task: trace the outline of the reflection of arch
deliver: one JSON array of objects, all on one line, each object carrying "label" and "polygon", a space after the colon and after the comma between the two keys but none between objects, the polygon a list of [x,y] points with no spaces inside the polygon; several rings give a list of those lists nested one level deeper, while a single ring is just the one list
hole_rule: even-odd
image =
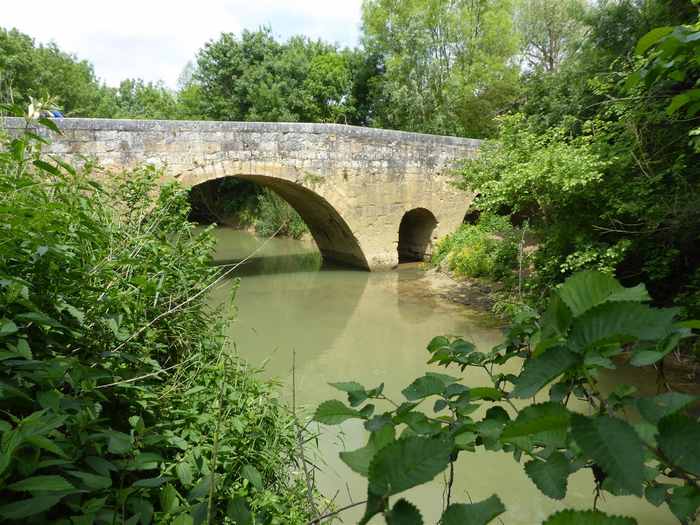
[{"label": "reflection of arch", "polygon": [[262,175],[235,175],[236,178],[253,182],[263,187],[267,187],[276,193],[286,201],[296,210],[307,225],[324,259],[338,262],[369,270],[369,266],[356,238],[346,222],[329,202],[318,194],[296,183],[285,179]]},{"label": "reflection of arch", "polygon": [[429,257],[432,244],[432,234],[437,225],[437,221],[433,213],[424,208],[416,208],[405,213],[401,221],[399,229],[399,238],[398,249],[399,263],[408,262],[422,261]]}]

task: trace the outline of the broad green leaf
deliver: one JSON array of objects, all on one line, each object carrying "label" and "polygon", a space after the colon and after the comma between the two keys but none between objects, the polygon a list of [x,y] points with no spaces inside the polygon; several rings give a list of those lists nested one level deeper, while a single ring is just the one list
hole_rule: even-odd
[{"label": "broad green leaf", "polygon": [[636,519],[626,517],[610,516],[598,511],[578,511],[569,509],[555,513],[546,520],[542,525],[637,525]]},{"label": "broad green leaf", "polygon": [[330,425],[336,425],[350,418],[361,418],[359,412],[347,406],[339,400],[328,400],[319,405],[314,415],[314,420],[323,424]]},{"label": "broad green leaf", "polygon": [[252,514],[244,498],[240,496],[236,496],[229,501],[227,508],[227,517],[232,520],[235,525],[253,525],[254,519]]},{"label": "broad green leaf", "polygon": [[19,330],[16,324],[12,320],[6,319],[2,319],[0,322],[0,337],[2,337],[16,333]]},{"label": "broad green leaf", "polygon": [[142,488],[153,488],[158,487],[170,480],[170,478],[161,476],[157,476],[157,477],[141,479],[136,481],[132,484],[133,487]]},{"label": "broad green leaf", "polygon": [[391,511],[386,514],[386,521],[387,525],[423,525],[423,521],[420,511],[412,504],[404,499],[399,499],[394,505]]},{"label": "broad green leaf", "polygon": [[161,490],[160,497],[160,505],[163,512],[168,513],[173,513],[179,506],[179,502],[178,493],[176,489],[170,484],[166,484]]},{"label": "broad green leaf", "polygon": [[648,421],[656,424],[663,418],[679,411],[683,409],[698,399],[697,397],[675,392],[671,392],[652,397],[640,398],[636,400],[637,407],[641,415]]},{"label": "broad green leaf", "polygon": [[666,501],[666,499],[670,485],[660,484],[662,485],[651,486],[645,487],[645,497],[649,502],[658,507]]},{"label": "broad green leaf", "polygon": [[442,427],[442,426],[439,422],[429,420],[425,414],[417,412],[410,412],[401,416],[397,416],[393,421],[397,424],[403,423],[407,425],[417,434],[432,435],[439,433]]},{"label": "broad green leaf", "polygon": [[486,525],[506,511],[505,507],[497,495],[493,495],[487,499],[476,503],[466,504],[452,504],[446,509],[441,518],[440,525]]},{"label": "broad green leaf", "polygon": [[97,475],[85,472],[73,471],[69,471],[68,474],[77,478],[89,489],[94,490],[99,490],[108,488],[112,486],[112,482],[111,477]]},{"label": "broad green leaf", "polygon": [[606,301],[611,295],[623,291],[624,287],[613,277],[605,273],[593,271],[583,271],[575,274],[568,278],[557,290],[558,295],[568,307],[574,317],[578,317],[592,308]]},{"label": "broad green leaf", "polygon": [[191,466],[187,461],[183,461],[178,463],[176,467],[176,473],[178,478],[184,487],[188,488],[191,486],[193,479],[193,475]]},{"label": "broad green leaf", "polygon": [[664,26],[662,27],[658,27],[653,29],[640,38],[636,46],[635,51],[639,55],[643,54],[652,46],[664,37],[674,31],[674,28],[669,26]]},{"label": "broad green leaf", "polygon": [[75,487],[63,477],[56,475],[44,475],[40,476],[36,476],[24,479],[20,481],[13,483],[8,486],[9,489],[14,491],[33,492],[60,492],[73,490]]},{"label": "broad green leaf", "polygon": [[13,520],[18,520],[29,517],[47,510],[54,506],[60,501],[61,497],[55,496],[40,496],[11,503],[0,506],[0,516],[6,519]]},{"label": "broad green leaf", "polygon": [[551,498],[556,499],[562,499],[566,496],[568,475],[570,474],[570,464],[566,457],[560,452],[553,452],[546,461],[534,460],[529,461],[524,465],[525,471],[529,477],[542,493]]},{"label": "broad green leaf", "polygon": [[635,495],[642,497],[642,480],[644,476],[644,456],[642,442],[633,428],[625,421],[607,416],[587,417],[575,413],[572,417],[572,436],[586,455],[595,461],[598,466],[622,488]]},{"label": "broad green leaf", "polygon": [[[181,513],[173,520],[172,525],[194,525],[195,523],[193,518],[189,514]],[[253,522],[247,522],[245,523],[241,522],[240,525],[247,525]],[[238,522],[233,522],[236,523]]]},{"label": "broad green leaf", "polygon": [[577,363],[578,359],[577,355],[562,347],[554,347],[549,349],[539,356],[535,358],[530,359],[526,362],[523,370],[516,380],[512,396],[518,398],[528,398],[533,396],[541,389]]},{"label": "broad green leaf", "polygon": [[370,465],[369,472],[369,492],[382,496],[389,496],[430,481],[447,467],[453,445],[451,441],[421,437],[409,437],[389,444],[377,452]]},{"label": "broad green leaf", "polygon": [[529,406],[520,411],[516,419],[505,427],[501,435],[501,440],[506,441],[525,436],[533,436],[534,440],[553,446],[563,446],[571,416],[570,412],[561,404],[553,402],[547,402]]},{"label": "broad green leaf", "polygon": [[261,490],[263,489],[263,482],[262,477],[259,471],[253,466],[248,464],[243,467],[241,472],[243,477],[249,481],[256,489]]},{"label": "broad green leaf", "polygon": [[672,489],[671,495],[667,501],[669,507],[675,516],[683,523],[688,523],[688,520],[695,515],[700,507],[700,491],[696,487],[688,486],[678,486]]},{"label": "broad green leaf", "polygon": [[139,518],[141,525],[148,525],[151,523],[154,512],[153,504],[148,500],[144,498],[136,498],[132,497],[127,500],[127,505]]},{"label": "broad green leaf", "polygon": [[682,414],[674,414],[661,419],[658,425],[659,429],[658,444],[664,455],[674,467],[680,468],[697,476],[700,475],[700,423]]},{"label": "broad green leaf", "polygon": [[362,385],[356,382],[339,382],[337,383],[329,383],[329,385],[348,394],[349,403],[354,407],[359,405],[369,398],[368,393]]},{"label": "broad green leaf", "polygon": [[390,443],[394,441],[395,437],[395,428],[391,425],[387,425],[382,427],[378,430],[370,434],[368,442],[366,446],[352,451],[344,452],[340,452],[340,458],[354,471],[366,477],[369,475],[369,469],[372,459],[376,453]]},{"label": "broad green leaf", "polygon": [[415,401],[429,396],[442,394],[448,385],[455,382],[457,378],[442,374],[432,373],[427,373],[422,377],[418,378],[402,391],[403,395],[410,401]]},{"label": "broad green leaf", "polygon": [[438,336],[433,338],[427,346],[427,350],[432,353],[442,348],[447,347],[451,344],[449,340],[446,336]]},{"label": "broad green leaf", "polygon": [[625,302],[610,302],[594,308],[588,311],[573,322],[569,338],[570,348],[582,351],[594,344],[616,340],[621,338],[627,340],[655,341],[663,338],[671,332],[674,318],[680,310],[676,308],[660,309],[652,308],[644,304]]},{"label": "broad green leaf", "polygon": [[108,431],[103,434],[108,437],[108,451],[114,454],[124,454],[128,452],[132,449],[133,442],[131,436],[122,432],[112,431]]}]

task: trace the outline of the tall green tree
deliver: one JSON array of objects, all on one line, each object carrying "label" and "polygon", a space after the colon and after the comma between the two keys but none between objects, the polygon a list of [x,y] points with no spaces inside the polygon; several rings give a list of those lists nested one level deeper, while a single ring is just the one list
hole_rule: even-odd
[{"label": "tall green tree", "polygon": [[353,73],[351,67],[355,63],[352,52],[338,50],[335,46],[298,36],[286,42],[278,42],[267,27],[256,31],[245,31],[238,37],[230,33],[223,33],[218,40],[207,43],[199,53],[191,81],[186,86],[190,107],[198,105],[198,111],[207,118],[227,120],[252,120],[269,121],[354,122],[356,118],[353,94]]},{"label": "tall green tree", "polygon": [[14,29],[8,30],[0,28],[0,99],[8,100],[12,99],[20,104],[28,101],[29,97],[40,98],[50,95],[55,98],[62,109],[70,116],[108,116],[96,113],[103,97],[107,96],[106,89],[98,82],[91,64],[62,51],[53,43],[46,45],[37,44],[31,37]]},{"label": "tall green tree", "polygon": [[363,27],[364,45],[369,53],[380,57],[384,75],[375,82],[375,105],[372,123],[378,126],[416,131],[481,137],[489,134],[493,128],[493,117],[510,107],[517,89],[518,70],[512,58],[517,52],[518,40],[513,27],[514,5],[513,0],[366,0],[363,5]]},{"label": "tall green tree", "polygon": [[541,69],[547,72],[551,72],[557,69],[566,56],[574,52],[584,39],[584,32],[585,28],[582,20],[587,4],[587,0],[524,0],[518,9],[517,18],[517,26],[522,38],[522,54],[527,66],[532,69]]}]

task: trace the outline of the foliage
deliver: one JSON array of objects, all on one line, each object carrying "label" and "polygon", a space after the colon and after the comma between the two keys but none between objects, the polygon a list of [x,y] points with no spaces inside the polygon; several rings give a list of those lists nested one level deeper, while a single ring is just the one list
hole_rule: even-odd
[{"label": "foliage", "polygon": [[244,228],[253,226],[260,235],[267,236],[275,234],[299,239],[309,231],[301,217],[289,204],[272,191],[249,181],[231,177],[227,177],[196,186],[191,190],[190,197],[192,204],[191,219],[202,224],[218,224]]},{"label": "foliage", "polygon": [[10,30],[0,28],[0,102],[29,103],[30,97],[41,98],[50,95],[56,98],[58,103],[69,116],[91,115],[96,116],[107,116],[94,113],[106,91],[97,82],[92,66],[88,63],[60,50],[55,44],[37,45],[32,38],[14,29]]},{"label": "foliage", "polygon": [[517,38],[512,30],[513,4],[510,0],[467,1],[427,0],[414,1],[373,0],[363,3],[363,21],[364,45],[370,54],[379,56],[384,73],[372,82],[375,101],[372,122],[376,126],[413,131],[481,137],[492,132],[492,117],[507,108],[513,102],[517,87],[517,70],[511,60],[517,49]]},{"label": "foliage", "polygon": [[[175,185],[158,186],[159,173],[149,166],[116,176],[107,186],[96,182],[92,165],[80,169],[40,154],[46,134],[39,135],[29,119],[25,134],[3,138],[0,159],[0,319],[0,495],[0,519],[7,522],[64,523],[191,523],[239,521],[244,513],[270,523],[306,523],[305,494],[295,473],[292,454],[297,441],[293,418],[277,403],[273,386],[261,382],[224,346],[225,319],[206,305],[206,292],[218,275],[210,263],[214,240],[209,234],[197,235],[188,220],[187,192]],[[41,106],[31,105],[30,116],[41,113]],[[42,120],[45,126],[56,129],[50,120]]]},{"label": "foliage", "polygon": [[490,279],[510,283],[513,279],[518,267],[518,251],[521,238],[517,231],[506,218],[495,215],[483,214],[476,224],[464,224],[455,232],[446,236],[439,241],[432,257],[432,263],[438,265],[444,265],[458,275],[469,277],[486,277]]},{"label": "foliage", "polygon": [[263,236],[269,236],[276,233],[280,235],[298,239],[309,231],[304,221],[294,209],[285,201],[275,193],[267,188],[259,196],[259,206],[255,221],[255,227],[257,232]]},{"label": "foliage", "polygon": [[516,19],[518,28],[522,36],[522,53],[528,67],[532,69],[538,69],[548,72],[555,71],[566,57],[573,53],[583,38],[584,28],[582,21],[587,3],[583,0],[525,0],[519,7]]},{"label": "foliage", "polygon": [[335,46],[301,37],[294,37],[284,44],[276,41],[268,27],[254,32],[244,30],[239,38],[230,33],[223,33],[218,40],[207,43],[197,56],[197,64],[192,76],[191,85],[197,86],[202,113],[208,118],[226,120],[333,122],[339,121],[351,121],[355,116],[352,93],[352,52],[338,50]]},{"label": "foliage", "polygon": [[[700,420],[687,409],[699,401],[693,396],[670,392],[651,397],[637,396],[635,388],[620,383],[613,392],[603,392],[598,382],[602,371],[616,369],[615,359],[627,353],[634,367],[658,362],[678,345],[700,322],[677,323],[678,310],[648,307],[649,296],[643,285],[626,288],[608,274],[590,271],[575,274],[552,293],[545,313],[524,312],[509,329],[505,342],[484,353],[471,343],[456,337],[435,337],[428,346],[431,363],[465,370],[468,366],[482,370],[490,385],[464,385],[454,376],[429,372],[404,389],[401,403],[386,398],[382,385],[370,390],[355,382],[331,384],[347,394],[349,407],[337,400],[320,404],[314,418],[323,424],[337,424],[350,418],[362,420],[370,435],[365,448],[341,454],[341,459],[352,469],[368,478],[368,497],[364,522],[382,512],[390,524],[397,509],[414,508],[402,499],[392,507],[390,497],[431,480],[463,454],[485,450],[509,452],[518,463],[524,460],[524,471],[541,492],[557,501],[566,497],[568,476],[585,468],[593,472],[595,494],[642,496],[656,506],[665,504],[681,523],[691,523],[700,509]],[[452,503],[449,491],[441,523],[489,523],[506,510],[496,495],[475,504]],[[599,512],[566,510],[547,518],[546,524],[600,523],[606,525],[636,523],[634,519],[607,516]],[[568,407],[573,398],[588,403],[590,416],[579,413]],[[517,359],[524,361],[518,374],[504,373],[502,366]],[[419,512],[406,511],[406,523],[422,524]],[[642,419],[636,424],[629,423],[627,412],[638,411]],[[549,400],[535,398],[549,385]],[[534,402],[524,406],[513,401],[532,398]],[[386,411],[375,404],[389,401]]]}]

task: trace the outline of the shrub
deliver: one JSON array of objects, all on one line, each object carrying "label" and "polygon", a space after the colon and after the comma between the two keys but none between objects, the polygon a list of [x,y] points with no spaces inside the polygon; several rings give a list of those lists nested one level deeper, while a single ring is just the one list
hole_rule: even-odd
[{"label": "shrub", "polygon": [[[0,449],[0,519],[11,523],[31,520],[35,523],[187,523],[221,522],[254,513],[261,522],[306,523],[304,495],[294,472],[293,455],[296,434],[293,419],[277,401],[272,387],[260,381],[227,351],[223,335],[227,319],[207,305],[206,292],[219,275],[210,264],[214,241],[210,234],[196,234],[188,220],[188,194],[177,185],[157,186],[158,171],[145,167],[114,177],[107,186],[95,182],[89,165],[82,169],[40,155],[41,138],[27,120],[27,131],[21,137],[4,137],[0,157]],[[37,114],[40,108],[32,104],[29,114]],[[42,124],[55,129],[51,120]]]},{"label": "shrub", "polygon": [[507,218],[494,215],[486,214],[475,224],[464,224],[455,232],[445,237],[439,241],[432,259],[433,264],[445,263],[447,267],[458,275],[469,277],[483,277],[511,282],[518,267],[518,244],[520,240],[517,230],[509,223]]}]

